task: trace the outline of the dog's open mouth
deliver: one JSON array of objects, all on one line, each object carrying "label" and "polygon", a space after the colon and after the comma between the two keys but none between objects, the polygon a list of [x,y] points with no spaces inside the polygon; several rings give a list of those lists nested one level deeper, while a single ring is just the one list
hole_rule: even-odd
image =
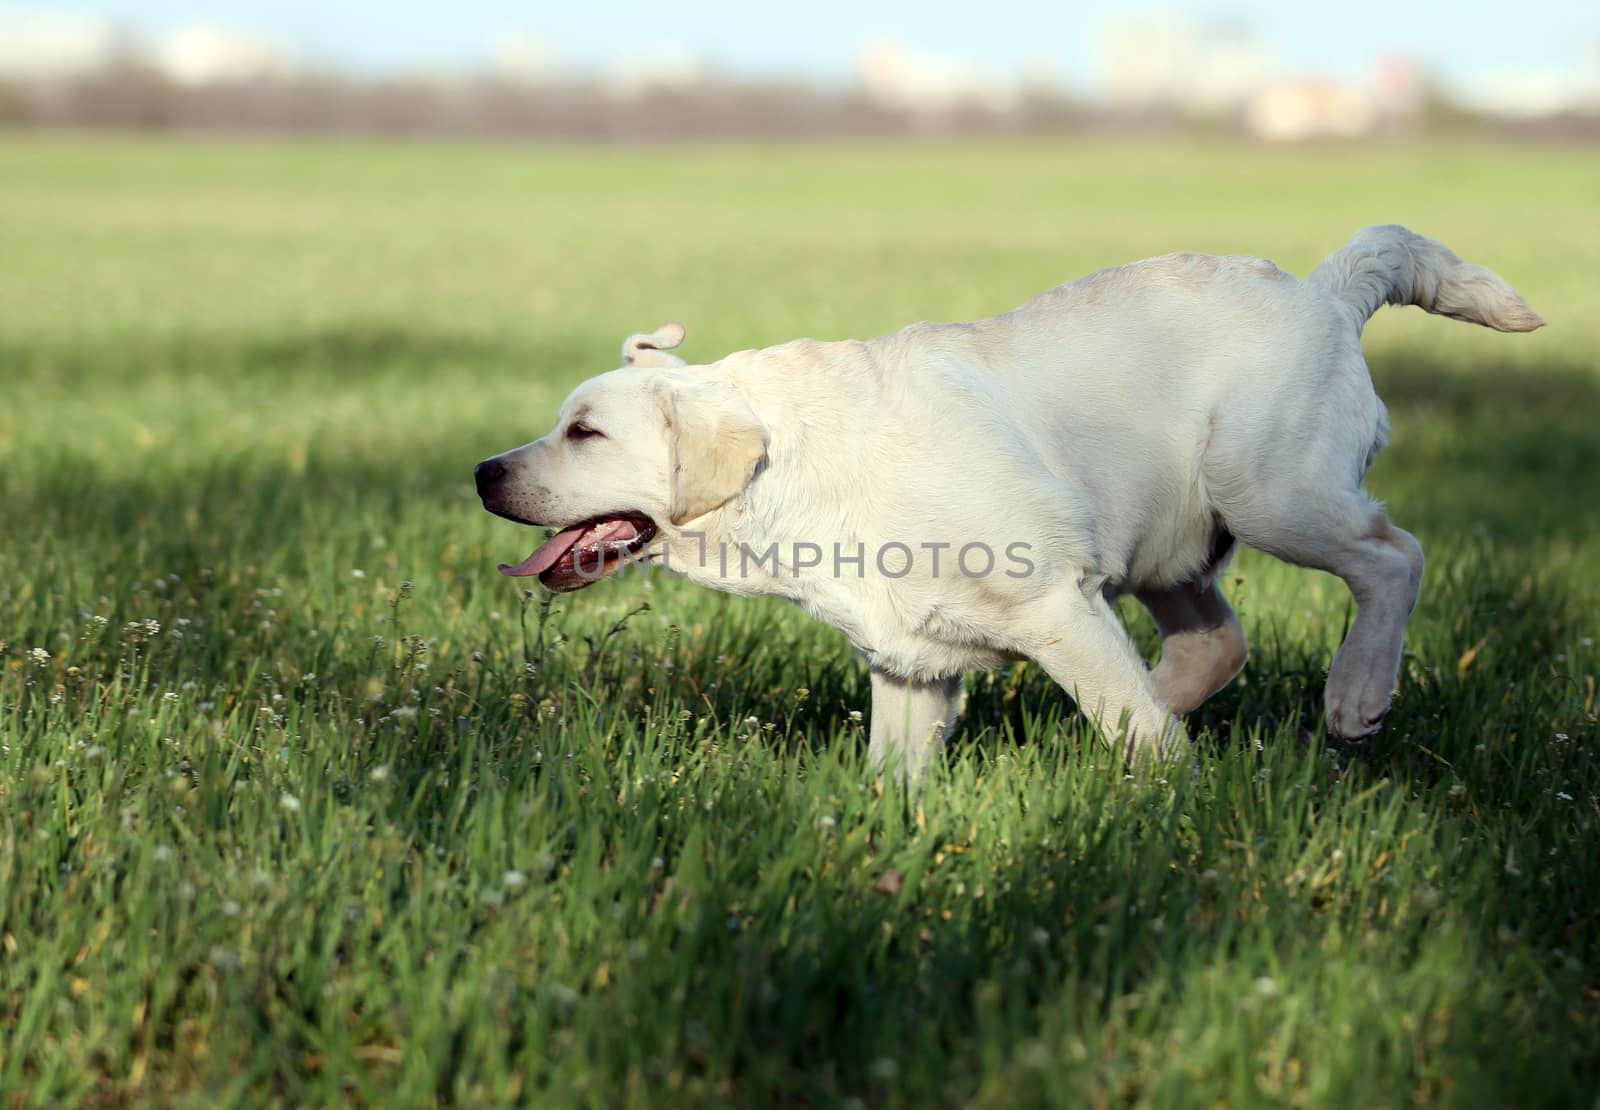
[{"label": "dog's open mouth", "polygon": [[501,564],[498,568],[502,574],[515,577],[538,576],[542,584],[552,591],[570,592],[592,584],[619,567],[653,539],[657,530],[653,521],[644,514],[630,511],[596,517],[564,529],[541,545],[518,565]]}]

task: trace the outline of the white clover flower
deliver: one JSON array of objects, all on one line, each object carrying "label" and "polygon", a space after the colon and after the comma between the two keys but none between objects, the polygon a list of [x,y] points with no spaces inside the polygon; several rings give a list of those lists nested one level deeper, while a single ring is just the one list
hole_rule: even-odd
[{"label": "white clover flower", "polygon": [[281,808],[290,813],[296,813],[300,812],[302,804],[299,798],[289,793],[285,793],[280,796],[279,800]]},{"label": "white clover flower", "polygon": [[528,883],[527,877],[520,871],[514,869],[505,871],[502,877],[502,886],[509,891],[517,891],[523,889]]},{"label": "white clover flower", "polygon": [[354,579],[364,579],[366,576],[366,572],[362,569],[356,568],[351,570],[351,577]]},{"label": "white clover flower", "polygon": [[33,663],[39,666],[43,666],[49,663],[51,659],[51,654],[45,649],[41,647],[37,647],[30,650],[28,654]]},{"label": "white clover flower", "polygon": [[390,776],[390,769],[386,763],[372,768],[368,773],[368,781],[375,784],[380,784],[388,780]]}]

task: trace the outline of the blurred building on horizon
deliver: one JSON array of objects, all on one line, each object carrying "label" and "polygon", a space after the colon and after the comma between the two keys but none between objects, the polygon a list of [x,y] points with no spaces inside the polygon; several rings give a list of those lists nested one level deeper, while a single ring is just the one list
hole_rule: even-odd
[{"label": "blurred building on horizon", "polygon": [[0,123],[15,126],[109,126],[206,130],[371,132],[631,138],[758,135],[787,136],[1203,129],[1273,142],[1341,139],[1452,128],[1600,140],[1600,33],[1574,45],[1569,64],[1558,68],[1509,66],[1447,79],[1402,53],[1378,53],[1359,74],[1303,72],[1286,64],[1264,31],[1246,24],[1187,19],[1173,15],[1122,15],[1105,22],[1095,43],[1096,73],[1068,73],[1051,61],[1046,42],[1015,72],[880,34],[861,42],[846,73],[739,73],[688,42],[666,37],[635,42],[598,61],[578,62],[538,32],[509,31],[491,40],[472,61],[365,72],[315,56],[282,37],[216,22],[190,23],[151,39],[106,17],[80,13],[0,10]]}]

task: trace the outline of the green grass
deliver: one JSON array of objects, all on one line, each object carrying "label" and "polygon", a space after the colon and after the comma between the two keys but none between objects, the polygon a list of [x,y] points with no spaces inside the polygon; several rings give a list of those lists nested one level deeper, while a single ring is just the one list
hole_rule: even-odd
[{"label": "green grass", "polygon": [[[1600,325],[1593,308],[1600,159],[1586,151],[1439,146],[1277,150],[1116,142],[630,150],[9,137],[0,143],[0,1105],[746,1105],[1593,1105],[1600,1090],[1600,810],[1596,732]],[[971,720],[919,799],[881,792],[864,766],[865,673],[840,636],[780,604],[737,600],[631,574],[550,604],[493,572],[528,549],[528,532],[480,512],[469,486],[474,461],[542,433],[565,389],[614,362],[623,335],[681,318],[697,358],[794,337],[874,335],[915,319],[983,316],[1096,267],[1177,248],[1263,254],[1301,274],[1361,225],[1402,221],[1505,273],[1553,326],[1532,336],[1503,336],[1411,312],[1380,315],[1366,345],[1396,430],[1370,481],[1431,560],[1390,725],[1361,746],[1326,741],[1318,719],[1325,666],[1352,612],[1342,584],[1245,552],[1227,583],[1254,646],[1245,675],[1194,716],[1195,760],[1168,780],[1129,780],[1090,744],[1066,697],[1029,664],[971,680]],[[1148,620],[1126,611],[1142,646],[1155,649]]]}]

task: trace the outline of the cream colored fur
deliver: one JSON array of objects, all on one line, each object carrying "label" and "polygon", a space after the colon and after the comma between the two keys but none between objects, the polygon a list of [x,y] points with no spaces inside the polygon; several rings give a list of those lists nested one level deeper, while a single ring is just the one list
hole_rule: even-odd
[{"label": "cream colored fur", "polygon": [[[1236,675],[1246,658],[1243,632],[1216,584],[1233,540],[1345,579],[1358,603],[1357,617],[1329,672],[1325,711],[1333,733],[1357,738],[1377,728],[1394,689],[1405,625],[1422,581],[1422,550],[1359,486],[1389,429],[1361,352],[1361,328],[1381,303],[1407,304],[1504,330],[1530,331],[1543,323],[1499,277],[1400,227],[1367,228],[1302,282],[1261,259],[1175,254],[1105,270],[1042,294],[1012,312],[970,324],[918,324],[866,342],[798,340],[688,368],[672,353],[684,336],[677,324],[624,343],[625,368],[588,381],[572,393],[550,435],[503,455],[507,486],[493,507],[534,523],[560,526],[624,509],[646,512],[661,529],[647,556],[716,589],[787,597],[847,635],[872,670],[871,756],[914,780],[961,713],[961,674],[1021,656],[1036,660],[1128,752],[1170,752],[1185,735],[1178,718]],[[1153,613],[1164,640],[1153,672],[1138,656],[1110,604],[1117,591],[1133,592]],[[1023,543],[1032,574],[953,572],[953,553],[975,542],[999,553]],[[880,574],[871,554],[898,541],[917,555],[904,577]],[[868,551],[864,575],[832,562],[833,545]],[[578,417],[602,435],[574,441],[563,430]],[[937,575],[920,545],[949,544]],[[741,545],[759,554],[778,546],[772,563],[739,561]],[[809,544],[825,551],[821,565],[810,566]]]}]

